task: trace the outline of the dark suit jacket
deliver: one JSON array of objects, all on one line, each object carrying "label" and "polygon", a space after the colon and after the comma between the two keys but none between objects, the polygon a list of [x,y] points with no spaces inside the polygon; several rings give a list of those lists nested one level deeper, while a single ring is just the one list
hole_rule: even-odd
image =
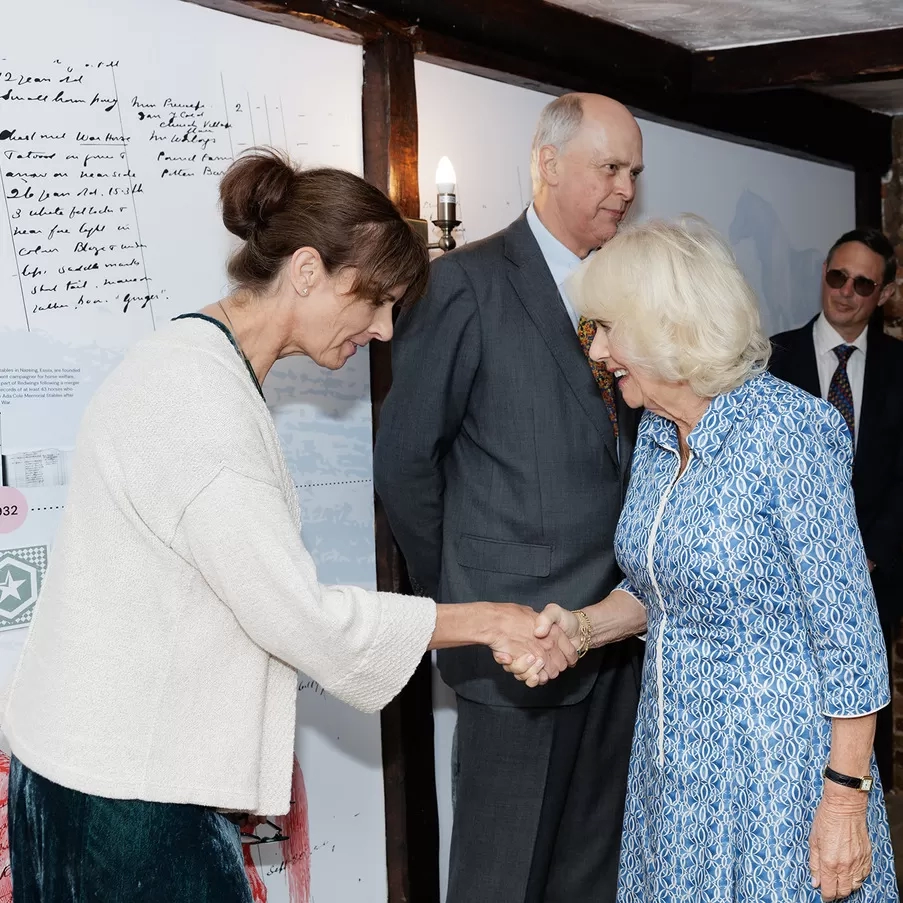
[{"label": "dark suit jacket", "polygon": [[[877,318],[869,327],[862,401],[852,480],[858,519],[867,557],[877,564],[874,575],[879,612],[885,623],[900,616],[900,578],[903,571],[903,343],[886,335]],[[803,327],[772,337],[773,353],[770,368],[773,374],[804,389],[817,396],[821,396],[813,337],[814,319]]]},{"label": "dark suit jacket", "polygon": [[[393,386],[381,411],[374,461],[375,483],[412,578],[440,602],[515,601],[540,609],[553,600],[573,610],[604,598],[620,578],[613,551],[613,538],[625,491],[637,419],[620,401],[620,458],[606,408],[557,289],[524,215],[505,230],[435,260],[426,297],[399,318],[393,344]],[[603,658],[601,650],[587,655],[577,666],[543,688],[527,689],[496,665],[486,647],[441,651],[438,662],[444,679],[464,697],[489,705],[544,706],[577,702],[590,691]]]}]

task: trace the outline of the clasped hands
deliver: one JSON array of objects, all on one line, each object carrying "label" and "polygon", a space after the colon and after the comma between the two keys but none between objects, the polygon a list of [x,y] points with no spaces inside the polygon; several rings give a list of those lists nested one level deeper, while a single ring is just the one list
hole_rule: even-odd
[{"label": "clasped hands", "polygon": [[490,644],[495,661],[529,687],[543,685],[577,663],[579,644],[579,621],[573,613],[552,602],[539,614],[529,608],[515,604],[500,604],[501,616],[497,625],[498,633]]}]

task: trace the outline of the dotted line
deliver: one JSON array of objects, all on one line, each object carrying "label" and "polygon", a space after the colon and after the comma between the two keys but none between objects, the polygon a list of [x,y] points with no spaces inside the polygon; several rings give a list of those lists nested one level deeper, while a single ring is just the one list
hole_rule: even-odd
[{"label": "dotted line", "polygon": [[[319,488],[334,486],[360,484],[368,484],[373,481],[369,479],[361,479],[357,480],[339,481],[309,484],[294,484],[296,489]],[[43,511],[64,510],[64,505],[58,506],[31,507],[30,511],[36,512]]]},{"label": "dotted line", "polygon": [[359,484],[368,484],[373,481],[369,479],[358,480],[339,481],[311,484],[295,484],[295,488],[317,488],[333,486]]}]

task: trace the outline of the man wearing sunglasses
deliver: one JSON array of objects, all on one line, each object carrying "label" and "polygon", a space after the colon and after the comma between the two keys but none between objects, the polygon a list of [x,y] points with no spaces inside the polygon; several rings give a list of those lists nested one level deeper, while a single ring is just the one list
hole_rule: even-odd
[{"label": "man wearing sunglasses", "polygon": [[[854,445],[853,487],[858,519],[889,654],[903,606],[903,394],[903,344],[885,334],[880,308],[894,295],[897,264],[891,244],[878,229],[858,229],[843,234],[830,249],[823,270],[821,293],[822,312],[805,326],[772,337],[774,350],[770,368],[775,375],[833,403],[844,417]],[[890,706],[878,712],[875,743],[877,762],[885,789],[892,789],[892,715]]]}]

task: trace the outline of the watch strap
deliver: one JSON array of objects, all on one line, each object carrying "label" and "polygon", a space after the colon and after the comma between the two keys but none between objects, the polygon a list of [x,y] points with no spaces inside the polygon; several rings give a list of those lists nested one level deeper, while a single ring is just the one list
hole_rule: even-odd
[{"label": "watch strap", "polygon": [[826,765],[823,772],[823,776],[827,779],[840,785],[863,792],[870,792],[873,786],[873,779],[870,775],[862,777],[852,777],[838,772]]}]

